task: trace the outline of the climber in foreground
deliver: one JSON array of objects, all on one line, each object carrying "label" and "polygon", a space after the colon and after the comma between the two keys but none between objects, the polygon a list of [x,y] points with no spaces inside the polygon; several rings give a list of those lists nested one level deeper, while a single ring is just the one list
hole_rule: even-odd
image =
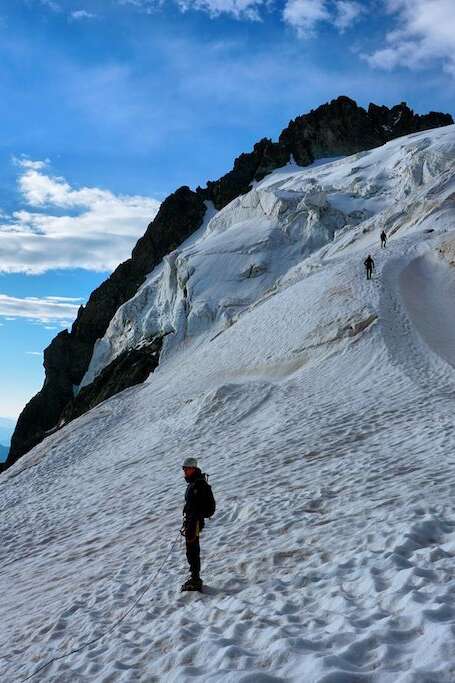
[{"label": "climber in foreground", "polygon": [[202,591],[202,581],[200,577],[200,549],[199,536],[205,525],[205,518],[209,518],[214,514],[216,505],[212,490],[207,480],[208,476],[202,473],[195,458],[188,457],[184,460],[182,467],[187,487],[185,494],[185,503],[183,511],[183,524],[181,532],[186,542],[186,555],[190,569],[190,577],[181,587],[181,591]]},{"label": "climber in foreground", "polygon": [[371,279],[373,270],[375,266],[374,261],[371,256],[372,255],[368,255],[364,262],[364,265],[366,269],[367,280]]},{"label": "climber in foreground", "polygon": [[381,244],[381,248],[385,248],[386,247],[387,239],[387,235],[385,231],[383,229],[380,235]]}]

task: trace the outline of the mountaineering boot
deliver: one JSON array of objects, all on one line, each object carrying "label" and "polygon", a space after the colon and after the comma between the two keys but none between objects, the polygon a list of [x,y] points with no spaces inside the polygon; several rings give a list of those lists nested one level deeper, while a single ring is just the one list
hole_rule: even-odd
[{"label": "mountaineering boot", "polygon": [[201,592],[202,590],[202,580],[198,577],[190,577],[181,587],[181,591],[197,591]]}]

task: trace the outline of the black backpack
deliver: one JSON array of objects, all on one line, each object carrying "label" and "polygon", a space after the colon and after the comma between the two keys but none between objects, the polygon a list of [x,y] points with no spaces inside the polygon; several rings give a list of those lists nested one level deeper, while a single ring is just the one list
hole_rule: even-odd
[{"label": "black backpack", "polygon": [[216,508],[216,503],[211,486],[208,482],[208,475],[204,474],[205,481],[205,485],[202,489],[203,493],[201,503],[201,511],[204,518],[209,518],[213,516],[215,512]]}]

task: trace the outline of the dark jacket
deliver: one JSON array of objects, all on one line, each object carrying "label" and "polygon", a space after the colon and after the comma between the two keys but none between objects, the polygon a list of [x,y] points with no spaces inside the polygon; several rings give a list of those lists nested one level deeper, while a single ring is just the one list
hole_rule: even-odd
[{"label": "dark jacket", "polygon": [[374,262],[374,261],[371,257],[367,257],[364,262],[365,267],[368,269],[373,269],[375,265]]},{"label": "dark jacket", "polygon": [[199,468],[198,467],[192,477],[184,477],[188,484],[185,493],[185,504],[183,509],[185,533],[186,537],[192,537],[196,535],[197,524],[199,521],[199,531],[204,527],[204,521],[203,510],[201,506],[202,502],[205,498],[207,483],[203,474]]}]

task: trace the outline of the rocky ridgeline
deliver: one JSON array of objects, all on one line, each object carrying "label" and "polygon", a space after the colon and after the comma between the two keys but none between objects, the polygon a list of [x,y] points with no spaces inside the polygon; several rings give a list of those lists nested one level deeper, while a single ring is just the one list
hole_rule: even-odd
[{"label": "rocky ridgeline", "polygon": [[291,121],[275,143],[266,138],[255,144],[252,151],[241,155],[236,159],[232,170],[218,180],[208,182],[206,188],[198,188],[194,191],[184,185],[164,200],[157,215],[135,247],[130,258],[119,266],[105,282],[92,293],[85,307],[81,306],[70,333],[66,330],[56,336],[44,353],[45,381],[42,389],[25,407],[18,420],[6,466],[10,465],[43,439],[47,433],[78,416],[119,391],[145,380],[159,363],[160,338],[151,340],[151,345],[124,353],[74,399],[73,387],[79,385],[89,365],[96,340],[102,337],[118,308],[135,294],[149,273],[165,256],[176,248],[201,226],[206,210],[206,202],[211,201],[218,210],[240,195],[249,191],[251,184],[293,159],[299,165],[306,166],[318,158],[351,154],[373,148],[400,136],[454,123],[451,115],[434,112],[417,116],[404,102],[392,108],[370,104],[367,111],[345,96],[339,98]]}]

